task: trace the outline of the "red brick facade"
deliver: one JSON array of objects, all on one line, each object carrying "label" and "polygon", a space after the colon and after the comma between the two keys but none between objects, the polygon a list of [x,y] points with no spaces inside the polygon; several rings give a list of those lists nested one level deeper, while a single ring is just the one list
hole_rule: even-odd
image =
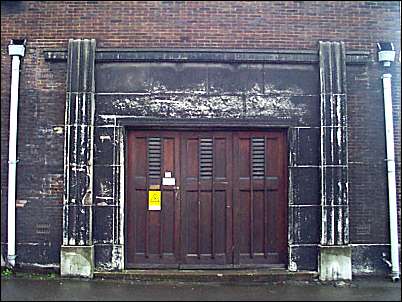
[{"label": "red brick facade", "polygon": [[369,50],[373,49],[372,44],[380,40],[391,40],[399,47],[399,1],[345,1],[340,3],[336,1],[263,1],[259,2],[235,1],[137,1],[133,2],[109,1],[67,1],[63,2],[7,1],[20,3],[6,4],[2,8],[2,47],[12,38],[29,34],[30,47],[65,47],[67,39],[75,37],[88,37],[97,39],[98,47],[185,47],[232,48],[299,49],[315,49],[318,40],[344,40],[347,49],[360,49]]}]

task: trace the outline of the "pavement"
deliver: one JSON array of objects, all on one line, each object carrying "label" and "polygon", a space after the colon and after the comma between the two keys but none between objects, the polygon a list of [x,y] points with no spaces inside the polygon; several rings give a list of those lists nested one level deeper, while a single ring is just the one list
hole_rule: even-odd
[{"label": "pavement", "polygon": [[21,275],[1,278],[1,301],[140,301],[285,301],[401,301],[401,281],[393,282],[388,278],[355,278],[350,282],[335,282],[323,284],[316,280],[312,281],[293,281],[295,280],[272,282],[215,282],[145,281],[95,278],[91,280],[83,279],[71,279],[61,278],[57,275]]}]

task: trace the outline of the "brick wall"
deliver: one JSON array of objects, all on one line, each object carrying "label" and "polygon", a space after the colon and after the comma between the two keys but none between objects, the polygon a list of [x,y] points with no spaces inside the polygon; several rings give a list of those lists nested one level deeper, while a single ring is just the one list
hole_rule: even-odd
[{"label": "brick wall", "polygon": [[315,49],[319,39],[345,41],[347,49],[372,49],[372,43],[384,39],[399,42],[398,26],[399,2],[385,1],[356,2],[320,1],[263,1],[259,2],[235,1],[191,1],[187,2],[175,1],[124,2],[116,1],[73,1],[57,2],[35,1],[12,1],[20,4],[9,4],[7,8],[2,8],[2,47],[11,37],[28,35],[32,47],[66,47],[66,39],[88,37],[97,39],[97,47],[194,47],[237,48],[270,48]]},{"label": "brick wall", "polygon": [[[61,234],[61,220],[64,134],[62,130],[64,119],[66,62],[45,62],[42,51],[46,48],[66,48],[68,38],[96,38],[98,48],[116,47],[141,48],[153,47],[168,48],[230,48],[297,49],[318,50],[318,40],[345,41],[347,50],[369,50],[374,61],[365,66],[348,68],[350,192],[351,218],[351,240],[356,243],[388,243],[388,225],[387,221],[385,147],[381,78],[382,69],[376,61],[376,43],[380,41],[392,41],[400,51],[400,1],[324,1],[272,1],[250,2],[222,1],[218,2],[202,1],[179,2],[171,1],[125,1],[1,1],[1,174],[2,220],[1,243],[6,242],[7,204],[8,139],[11,60],[7,53],[7,46],[10,39],[27,38],[28,42],[26,55],[22,64],[20,87],[18,166],[17,219],[24,227],[18,228],[17,238],[22,262],[30,259],[24,259],[36,245],[34,262],[58,263]],[[400,62],[392,66],[396,150],[397,160],[398,203],[400,199]],[[31,235],[37,229],[38,215],[43,223],[49,223],[52,236]],[[47,244],[51,237],[51,249]]]}]

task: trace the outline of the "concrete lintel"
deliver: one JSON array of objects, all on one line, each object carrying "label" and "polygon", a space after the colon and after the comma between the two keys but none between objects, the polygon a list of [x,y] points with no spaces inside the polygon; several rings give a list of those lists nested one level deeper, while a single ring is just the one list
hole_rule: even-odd
[{"label": "concrete lintel", "polygon": [[[265,50],[219,49],[214,50],[208,49],[134,49],[115,48],[117,49],[97,49],[95,57],[96,62],[148,62],[152,61],[161,62],[198,62],[255,63],[288,63],[315,64],[319,62],[319,57],[316,50]],[[371,60],[370,53],[366,51],[348,51],[346,54],[346,63],[351,64],[366,64]],[[67,51],[64,49],[44,49],[44,56],[45,60],[54,61],[63,61],[67,60]]]},{"label": "concrete lintel", "polygon": [[94,245],[86,246],[70,246],[62,245],[61,250],[61,254],[60,273],[63,278],[63,276],[78,277],[93,278],[94,270]]},{"label": "concrete lintel", "polygon": [[319,263],[318,267],[319,271],[319,279],[322,281],[351,280],[352,278],[352,265],[351,261],[352,257],[352,249],[350,245],[343,245],[339,246],[319,246]]}]

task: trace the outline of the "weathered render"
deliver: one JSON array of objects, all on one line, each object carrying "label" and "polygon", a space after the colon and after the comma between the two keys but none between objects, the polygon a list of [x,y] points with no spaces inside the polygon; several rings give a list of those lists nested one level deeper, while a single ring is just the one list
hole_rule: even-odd
[{"label": "weathered render", "polygon": [[64,189],[65,187],[63,214],[63,244],[61,248],[61,275],[75,275],[87,277],[93,277],[93,264],[94,254],[92,238],[92,233],[93,175],[93,134],[95,107],[95,80],[94,73],[96,40],[70,40],[68,48],[69,57],[68,57],[65,129],[65,162]]},{"label": "weathered render", "polygon": [[[347,193],[346,127],[346,53],[342,43],[321,42],[319,52],[319,61],[312,58],[308,65],[302,55],[288,56],[288,65],[273,61],[266,63],[249,63],[244,57],[233,63],[222,56],[221,61],[212,63],[199,62],[201,56],[187,58],[184,50],[181,63],[165,62],[152,52],[141,62],[131,62],[130,58],[122,58],[118,54],[125,50],[115,50],[114,61],[103,63],[104,57],[100,57],[95,65],[96,90],[95,97],[96,108],[94,130],[94,175],[93,194],[95,230],[93,236],[95,252],[95,270],[111,270],[124,268],[123,246],[124,242],[124,142],[125,125],[145,125],[155,120],[162,124],[169,122],[174,125],[178,118],[204,124],[229,121],[235,125],[244,124],[277,127],[287,127],[289,132],[289,266],[290,270],[324,270],[326,265],[333,265],[333,259],[324,252],[339,246],[343,250],[347,244],[346,263],[336,264],[346,266],[346,275],[339,268],[334,275],[323,277],[323,279],[351,278],[351,248],[348,244],[349,229]],[[364,54],[348,56],[350,61],[364,63]],[[46,58],[53,60],[59,58],[50,50]],[[319,254],[324,264],[315,262]]]},{"label": "weathered render", "polygon": [[321,229],[319,267],[321,280],[352,279],[351,248],[349,244],[349,219],[348,186],[347,131],[347,100],[345,47],[343,43],[320,42],[320,72],[321,106],[320,110],[321,122],[321,163],[320,167],[321,185]]}]

